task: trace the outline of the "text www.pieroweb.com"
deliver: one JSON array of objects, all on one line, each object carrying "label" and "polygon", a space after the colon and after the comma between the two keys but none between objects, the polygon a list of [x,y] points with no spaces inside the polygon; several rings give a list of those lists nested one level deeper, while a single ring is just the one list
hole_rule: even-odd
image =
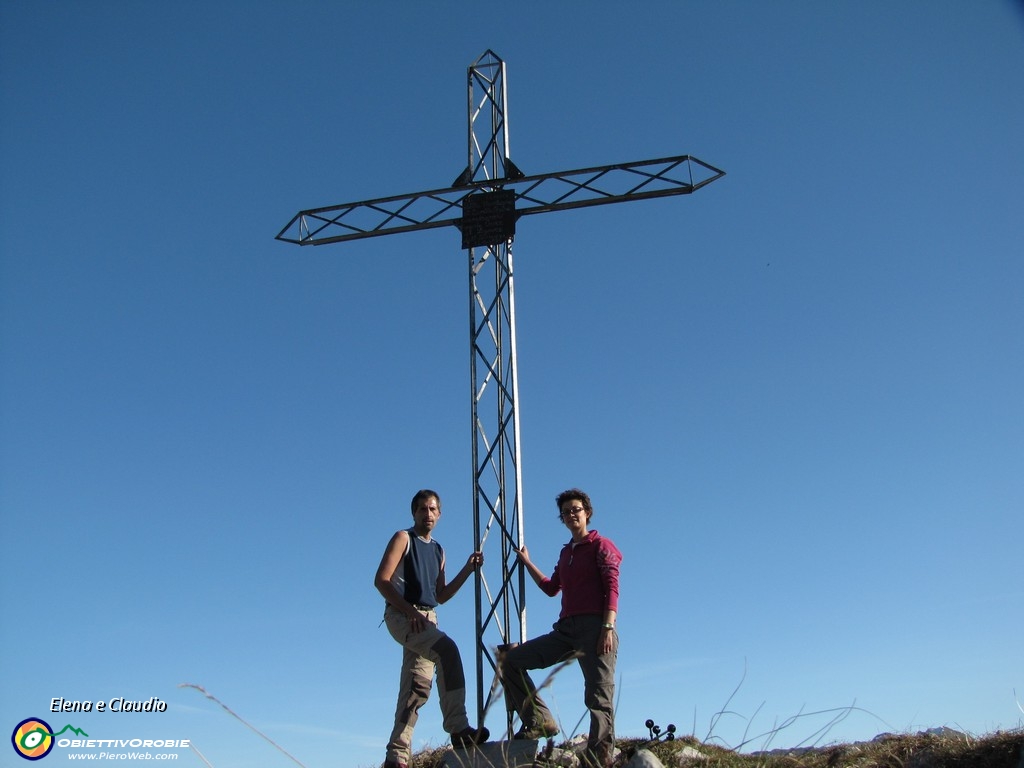
[{"label": "text www.pieroweb.com", "polygon": [[176,760],[180,756],[176,753],[131,752],[108,753],[106,752],[69,752],[66,757],[70,760]]}]

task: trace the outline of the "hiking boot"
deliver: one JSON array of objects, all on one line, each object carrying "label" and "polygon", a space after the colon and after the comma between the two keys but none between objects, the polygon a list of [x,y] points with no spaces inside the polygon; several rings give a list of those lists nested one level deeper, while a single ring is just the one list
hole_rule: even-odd
[{"label": "hiking boot", "polygon": [[554,721],[548,720],[535,725],[529,726],[525,724],[514,734],[513,738],[519,740],[538,740],[544,738],[549,738],[559,733],[559,727]]},{"label": "hiking boot", "polygon": [[614,757],[616,751],[614,747],[604,744],[595,749],[587,748],[583,754],[582,765],[592,768],[612,768],[615,762]]},{"label": "hiking boot", "polygon": [[486,742],[489,738],[490,734],[488,728],[481,726],[476,729],[469,727],[459,732],[451,734],[451,741],[453,748],[464,748],[481,744]]}]

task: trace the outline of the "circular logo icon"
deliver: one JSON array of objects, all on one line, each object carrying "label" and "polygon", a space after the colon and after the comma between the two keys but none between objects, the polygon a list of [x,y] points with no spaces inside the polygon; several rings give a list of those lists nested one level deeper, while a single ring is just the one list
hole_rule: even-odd
[{"label": "circular logo icon", "polygon": [[55,739],[51,728],[48,723],[38,718],[29,718],[24,720],[15,728],[11,738],[14,749],[22,757],[29,760],[37,760],[46,756],[53,748]]}]

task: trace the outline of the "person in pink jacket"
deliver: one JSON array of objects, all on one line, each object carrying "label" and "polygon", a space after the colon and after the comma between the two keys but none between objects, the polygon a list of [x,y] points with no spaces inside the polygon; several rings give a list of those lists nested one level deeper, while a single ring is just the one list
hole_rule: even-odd
[{"label": "person in pink jacket", "polygon": [[584,702],[590,713],[590,728],[586,757],[591,765],[605,768],[612,763],[614,748],[614,680],[618,643],[615,627],[618,611],[620,552],[612,541],[589,529],[593,508],[589,496],[577,487],[562,492],[556,499],[560,519],[571,534],[571,540],[563,547],[551,577],[546,576],[531,560],[526,546],[518,550],[519,559],[541,590],[549,596],[562,595],[561,612],[552,632],[504,650],[499,661],[507,705],[519,715],[523,725],[513,738],[538,739],[555,735],[560,730],[550,711],[538,694],[527,670],[546,668],[576,657],[584,677]]}]

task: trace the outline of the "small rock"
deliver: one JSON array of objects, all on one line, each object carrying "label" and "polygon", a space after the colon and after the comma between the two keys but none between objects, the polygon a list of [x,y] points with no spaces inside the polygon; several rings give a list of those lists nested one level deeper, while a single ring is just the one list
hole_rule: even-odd
[{"label": "small rock", "polygon": [[940,727],[931,728],[919,733],[919,735],[926,735],[947,738],[951,737],[956,738],[966,738],[963,733],[945,726]]},{"label": "small rock", "polygon": [[677,756],[677,765],[684,766],[692,762],[698,762],[708,760],[708,756],[699,750],[691,746],[687,745],[679,749]]},{"label": "small rock", "polygon": [[575,751],[568,749],[555,748],[552,751],[549,759],[552,764],[566,768],[579,768],[580,764],[580,759],[578,755]]},{"label": "small rock", "polygon": [[567,747],[571,749],[578,754],[585,750],[588,742],[588,736],[585,734],[578,734],[566,742]]},{"label": "small rock", "polygon": [[625,765],[624,768],[664,768],[663,763],[651,752],[645,749],[641,749],[636,752]]}]

